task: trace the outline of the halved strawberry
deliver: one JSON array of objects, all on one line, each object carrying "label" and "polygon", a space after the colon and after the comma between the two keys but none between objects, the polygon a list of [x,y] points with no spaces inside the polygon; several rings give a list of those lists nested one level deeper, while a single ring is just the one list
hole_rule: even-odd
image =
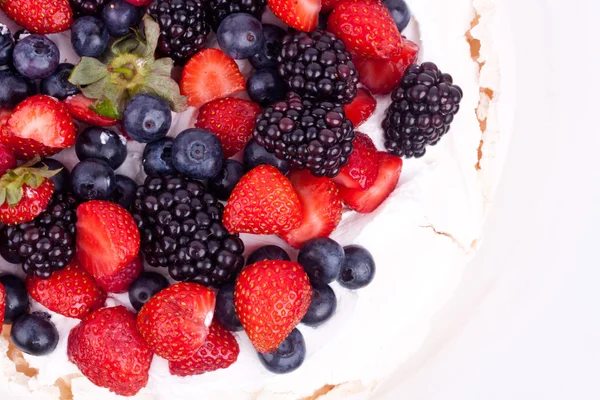
[{"label": "halved strawberry", "polygon": [[12,114],[12,111],[7,109],[0,109],[0,130],[9,123],[7,122]]},{"label": "halved strawberry", "polygon": [[45,34],[65,31],[70,27],[73,21],[73,14],[68,0],[1,0],[0,7],[7,15],[10,18],[18,24],[33,33]]},{"label": "halved strawberry", "polygon": [[388,60],[378,59],[364,59],[356,58],[354,62],[359,73],[361,83],[366,87],[374,94],[389,94],[401,80],[407,68],[416,62],[418,57],[419,46],[411,41],[404,39],[401,55]]},{"label": "halved strawberry", "polygon": [[318,24],[318,19],[321,8],[321,0],[267,0],[268,5],[275,15],[292,28],[302,31],[309,32],[315,29]]},{"label": "halved strawberry", "polygon": [[181,91],[183,95],[188,97],[188,105],[197,107],[215,99],[227,96],[245,89],[245,81],[235,61],[219,49],[211,48],[207,48],[194,55],[187,63],[184,68],[180,84]]},{"label": "halved strawberry", "polygon": [[103,289],[110,293],[122,293],[126,292],[133,281],[139,276],[143,269],[143,260],[138,256],[124,268],[117,273],[111,276],[107,276],[103,278],[97,278],[98,285]]},{"label": "halved strawberry", "polygon": [[360,132],[355,132],[354,149],[350,157],[347,165],[342,168],[340,172],[333,180],[338,186],[355,189],[368,189],[373,185],[376,179],[378,172],[379,159],[377,155],[377,150],[373,142],[369,136]]},{"label": "halved strawberry", "polygon": [[65,99],[64,102],[72,116],[79,121],[90,125],[104,127],[114,126],[119,120],[100,115],[94,112],[90,107],[97,101],[86,97],[82,94],[76,94]]},{"label": "halved strawberry", "polygon": [[344,110],[347,118],[352,122],[355,128],[367,120],[372,115],[376,108],[377,102],[368,90],[362,87],[358,89],[357,95],[351,103],[344,106]]},{"label": "halved strawberry", "polygon": [[302,221],[299,227],[283,233],[281,237],[294,247],[299,248],[305,242],[311,239],[319,237],[328,237],[338,225],[341,220],[342,214],[342,204],[338,190],[332,180],[326,178],[313,176],[310,172],[304,170],[290,172],[290,181],[299,196],[302,207]]},{"label": "halved strawberry", "polygon": [[378,152],[379,164],[379,169],[376,181],[369,189],[364,190],[339,187],[341,197],[346,205],[350,208],[360,213],[369,213],[378,208],[389,195],[393,192],[397,185],[399,180],[402,168],[402,159],[385,152]]}]

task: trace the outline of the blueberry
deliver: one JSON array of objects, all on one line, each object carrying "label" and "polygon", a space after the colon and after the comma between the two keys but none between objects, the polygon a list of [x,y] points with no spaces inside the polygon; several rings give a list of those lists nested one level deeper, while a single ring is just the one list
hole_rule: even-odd
[{"label": "blueberry", "polygon": [[244,174],[244,167],[240,162],[233,160],[227,159],[224,163],[222,170],[213,178],[208,183],[209,188],[213,194],[215,194],[219,200],[228,200],[234,188]]},{"label": "blueberry", "polygon": [[283,99],[286,95],[287,89],[285,84],[275,69],[268,68],[255,71],[248,79],[246,85],[246,89],[249,96],[253,101],[265,106],[276,102]]},{"label": "blueberry", "polygon": [[54,159],[49,158],[45,158],[40,161],[35,167],[40,167],[46,165],[50,171],[54,171],[60,169],[59,173],[50,178],[54,184],[54,193],[60,193],[69,191],[71,184],[71,176],[69,171],[63,164],[58,161]]},{"label": "blueberry", "polygon": [[289,163],[276,157],[275,155],[266,151],[265,148],[256,143],[255,139],[251,139],[245,147],[243,155],[243,162],[245,170],[248,171],[260,165],[271,165],[277,168],[282,174],[286,175],[290,169]]},{"label": "blueberry", "polygon": [[223,151],[221,143],[217,137],[211,132],[200,129],[187,129],[179,134],[174,140],[172,151],[172,162],[176,170],[185,175],[195,179],[209,179],[214,177],[221,171],[223,164]]},{"label": "blueberry", "polygon": [[350,246],[344,247],[345,257],[338,280],[340,285],[348,289],[359,289],[368,285],[373,280],[375,273],[375,263],[373,258],[369,251],[362,247],[357,245],[352,245]]},{"label": "blueberry", "polygon": [[311,303],[305,315],[302,320],[302,323],[314,327],[318,326],[330,319],[335,312],[337,307],[337,299],[335,294],[331,287],[327,285],[317,284],[312,287],[312,296]]},{"label": "blueberry", "polygon": [[389,10],[397,26],[399,31],[402,32],[406,28],[409,23],[411,17],[411,13],[405,1],[403,0],[384,0],[384,3]]},{"label": "blueberry", "polygon": [[124,129],[132,139],[142,143],[149,143],[164,138],[167,134],[170,128],[172,120],[171,111],[169,105],[163,100],[157,97],[146,94],[139,94],[132,99],[124,109],[123,118]]},{"label": "blueberry", "polygon": [[152,176],[171,175],[176,173],[175,169],[172,163],[172,153],[173,139],[169,138],[166,138],[147,144],[144,150],[142,160],[143,169],[146,174]]},{"label": "blueberry", "polygon": [[114,192],[116,185],[116,178],[113,169],[104,161],[96,159],[88,159],[77,164],[72,171],[72,185],[74,193],[84,201],[91,200],[109,200]]},{"label": "blueberry", "polygon": [[143,8],[135,6],[123,0],[112,0],[102,9],[102,18],[110,35],[114,37],[122,37],[132,32],[130,28],[136,28],[140,23],[144,13]]},{"label": "blueberry", "polygon": [[277,68],[277,57],[281,50],[283,37],[287,34],[285,30],[275,25],[268,24],[264,24],[263,27],[264,40],[262,45],[256,54],[253,55],[249,60],[252,65],[255,69],[268,68]]},{"label": "blueberry", "polygon": [[125,160],[127,156],[126,139],[113,131],[106,128],[96,127],[88,127],[77,137],[75,145],[76,154],[80,161],[91,159],[97,159],[105,161],[112,169],[117,169]]},{"label": "blueberry", "polygon": [[329,238],[316,238],[308,241],[301,247],[298,257],[298,261],[303,267],[312,282],[315,283],[327,284],[337,279],[344,261],[344,249],[335,241]]},{"label": "blueberry", "polygon": [[129,299],[133,307],[138,311],[140,310],[147,301],[159,292],[169,286],[168,280],[161,274],[154,272],[142,272],[136,280],[132,282],[128,289]]},{"label": "blueberry", "polygon": [[236,313],[234,303],[234,292],[235,284],[231,283],[220,288],[217,295],[214,318],[226,329],[230,331],[240,331],[244,329]]},{"label": "blueberry", "polygon": [[68,80],[75,65],[68,63],[61,63],[57,68],[52,75],[42,80],[40,86],[40,93],[54,97],[60,100],[63,100],[70,96],[78,93],[79,89]]},{"label": "blueberry", "polygon": [[291,333],[273,353],[258,353],[260,360],[267,370],[277,374],[283,374],[291,372],[300,367],[304,361],[306,354],[305,342],[303,336],[299,330],[295,328]]},{"label": "blueberry", "polygon": [[0,284],[3,285],[5,293],[5,309],[4,324],[12,324],[17,318],[26,312],[29,304],[29,296],[24,281],[20,278],[11,274],[8,274],[0,276]]},{"label": "blueberry", "polygon": [[0,108],[7,108],[11,109],[28,97],[33,96],[36,92],[35,82],[30,81],[18,74],[8,70],[0,71]]},{"label": "blueberry", "polygon": [[247,258],[246,264],[250,265],[260,261],[269,260],[280,260],[289,261],[291,260],[289,256],[285,250],[278,246],[274,245],[266,245],[258,248],[251,253]]},{"label": "blueberry", "polygon": [[222,21],[217,30],[217,38],[220,48],[233,59],[246,59],[251,57],[257,53],[262,47],[264,40],[263,28],[259,20],[250,14],[242,13],[235,13],[228,16]]},{"label": "blueberry", "polygon": [[10,336],[13,343],[17,348],[25,353],[36,356],[41,356],[49,354],[53,352],[58,344],[59,336],[57,328],[50,320],[50,315],[43,313],[22,314],[12,325]]},{"label": "blueberry", "polygon": [[14,44],[14,40],[9,30],[6,25],[0,23],[0,66],[8,65],[11,63]]},{"label": "blueberry", "polygon": [[90,57],[99,57],[103,55],[108,47],[110,36],[107,28],[101,19],[91,16],[84,16],[75,20],[71,28],[71,40],[72,46],[76,53],[81,57],[85,56]]},{"label": "blueberry", "polygon": [[27,78],[34,79],[40,79],[48,77],[55,71],[59,64],[60,55],[58,47],[49,39],[43,35],[32,34],[22,39],[15,45],[13,53],[13,62],[16,69],[20,74]]},{"label": "blueberry", "polygon": [[113,193],[112,197],[112,201],[121,205],[124,209],[129,209],[133,203],[135,199],[138,185],[134,180],[126,176],[122,175],[116,175],[116,187]]}]

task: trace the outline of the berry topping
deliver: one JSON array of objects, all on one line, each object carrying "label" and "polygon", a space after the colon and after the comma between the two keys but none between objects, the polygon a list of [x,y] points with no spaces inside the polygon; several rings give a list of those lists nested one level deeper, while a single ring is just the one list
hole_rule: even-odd
[{"label": "berry topping", "polygon": [[331,318],[335,312],[337,307],[337,299],[334,292],[330,286],[321,284],[315,284],[313,287],[311,304],[305,316],[302,320],[302,323],[314,327],[316,327],[322,324]]},{"label": "berry topping", "polygon": [[373,185],[377,177],[379,160],[378,161],[377,150],[373,142],[370,137],[360,132],[356,132],[356,136],[353,143],[354,150],[349,159],[349,162],[333,180],[337,185],[355,189],[368,189]]},{"label": "berry topping", "polygon": [[258,19],[251,15],[243,13],[236,13],[228,16],[222,21],[217,30],[217,38],[219,46],[225,53],[234,59],[246,59],[258,53],[262,46],[264,41],[264,37],[262,25]]},{"label": "berry topping", "polygon": [[125,160],[127,156],[126,139],[113,131],[106,128],[93,127],[89,127],[79,134],[76,140],[75,149],[78,159],[82,161],[89,159],[95,159],[104,161],[113,169],[117,169]]},{"label": "berry topping", "polygon": [[19,25],[32,32],[42,34],[61,32],[67,30],[71,25],[73,21],[73,13],[69,5],[68,0],[52,0],[48,1],[42,0],[5,0],[0,3],[0,7],[6,14],[10,18]]},{"label": "berry topping", "polygon": [[215,134],[209,131],[201,129],[187,129],[180,133],[174,140],[172,150],[172,162],[175,169],[186,176],[196,179],[209,179],[215,177],[222,169],[224,155],[221,143]]},{"label": "berry topping", "polygon": [[142,143],[149,143],[164,138],[167,134],[171,126],[172,118],[171,111],[167,102],[157,97],[146,94],[138,94],[131,100],[125,108],[123,114],[123,122],[124,128],[130,138]]},{"label": "berry topping", "polygon": [[277,57],[279,56],[282,46],[283,39],[286,33],[285,30],[278,26],[270,24],[263,24],[263,32],[264,40],[262,46],[256,54],[249,58],[250,62],[255,69],[270,68],[277,68]]},{"label": "berry topping", "polygon": [[265,68],[254,71],[248,79],[246,83],[246,90],[250,98],[254,101],[265,106],[280,100],[284,99],[287,92],[286,84],[285,83],[274,68]]},{"label": "berry topping", "polygon": [[69,77],[75,65],[67,63],[61,63],[57,68],[52,75],[42,80],[40,84],[40,91],[42,94],[54,97],[60,100],[63,100],[70,96],[78,93],[79,89],[68,81]]},{"label": "berry topping", "polygon": [[293,329],[289,335],[273,352],[267,353],[259,353],[258,355],[261,362],[267,370],[277,374],[283,374],[291,372],[300,367],[304,361],[306,354],[306,348],[303,336],[298,329]]},{"label": "berry topping", "polygon": [[77,164],[73,169],[71,175],[71,183],[74,193],[82,200],[107,200],[111,199],[116,187],[116,177],[114,171],[105,161],[97,159],[87,159]]},{"label": "berry topping", "polygon": [[245,147],[243,155],[243,162],[245,170],[249,171],[261,165],[270,165],[278,169],[282,174],[287,175],[290,169],[290,164],[286,161],[278,158],[273,154],[268,152],[264,147],[259,145],[254,139],[251,139]]},{"label": "berry topping", "polygon": [[344,247],[345,257],[338,279],[338,283],[342,286],[348,289],[359,289],[365,287],[374,279],[375,271],[375,263],[372,256],[369,251],[362,247],[357,245],[352,245]]},{"label": "berry topping", "polygon": [[17,43],[13,51],[13,62],[16,70],[25,77],[31,79],[36,79],[47,78],[55,71],[59,64],[59,50],[55,43],[46,37],[41,35],[33,34],[24,38]]},{"label": "berry topping", "polygon": [[208,182],[208,187],[219,200],[228,200],[233,190],[244,174],[244,167],[240,162],[233,160],[225,160],[223,168],[219,174]]},{"label": "berry topping", "polygon": [[102,9],[102,18],[107,29],[111,36],[119,38],[130,33],[132,28],[136,28],[139,24],[144,14],[143,9],[135,6],[123,0],[112,0]]},{"label": "berry topping", "polygon": [[4,292],[4,324],[12,324],[17,318],[25,313],[29,305],[29,296],[26,289],[25,282],[20,278],[11,274],[0,275],[0,285],[3,286]]},{"label": "berry topping", "polygon": [[83,94],[76,94],[65,99],[64,103],[72,117],[81,122],[94,126],[107,127],[115,125],[118,120],[114,118],[104,116],[99,114],[92,109],[97,100],[86,98]]},{"label": "berry topping", "polygon": [[357,92],[357,95],[351,103],[344,106],[344,110],[346,114],[347,119],[351,121],[355,128],[362,124],[364,122],[372,115],[376,108],[377,102],[370,92],[364,88],[360,87]]},{"label": "berry topping", "polygon": [[85,16],[75,20],[71,30],[71,40],[72,46],[76,53],[81,57],[101,57],[105,52],[108,47],[110,36],[107,28],[101,19],[91,16]]},{"label": "berry topping", "polygon": [[344,259],[344,250],[338,243],[331,239],[326,237],[309,240],[301,248],[298,257],[298,261],[303,267],[313,284],[327,284],[333,282],[338,278]]},{"label": "berry topping", "polygon": [[13,322],[11,329],[10,338],[15,347],[27,354],[38,356],[48,355],[54,351],[58,343],[59,335],[56,326],[50,320],[50,315],[43,313],[35,313],[31,314],[23,314]]},{"label": "berry topping", "polygon": [[167,278],[160,274],[155,272],[142,272],[136,280],[132,282],[128,289],[129,299],[133,308],[138,311],[142,308],[144,304],[162,290],[168,287],[169,285]]},{"label": "berry topping", "polygon": [[411,15],[410,11],[405,1],[406,0],[383,0],[384,5],[388,8],[397,27],[401,33],[408,25],[410,21]]},{"label": "berry topping", "polygon": [[219,289],[217,296],[214,318],[226,329],[230,331],[241,331],[243,328],[235,310],[234,297],[234,292],[235,284],[228,284]]},{"label": "berry topping", "polygon": [[297,30],[302,31],[309,32],[315,29],[318,23],[319,12],[321,7],[321,0],[267,0],[268,5],[275,15],[289,26]]},{"label": "berry topping", "polygon": [[280,260],[289,261],[291,260],[289,256],[285,250],[278,246],[274,245],[267,245],[259,247],[255,250],[248,256],[246,264],[250,265],[260,261],[271,260]]},{"label": "berry topping", "polygon": [[142,165],[145,173],[150,176],[154,176],[171,175],[176,173],[175,169],[172,163],[172,154],[173,138],[165,138],[154,142],[150,143],[145,146],[142,158]]},{"label": "berry topping", "polygon": [[242,13],[249,14],[260,20],[264,9],[266,5],[266,0],[208,0],[207,9],[209,10],[210,20],[213,30],[216,32],[222,21],[228,16],[235,13]]}]

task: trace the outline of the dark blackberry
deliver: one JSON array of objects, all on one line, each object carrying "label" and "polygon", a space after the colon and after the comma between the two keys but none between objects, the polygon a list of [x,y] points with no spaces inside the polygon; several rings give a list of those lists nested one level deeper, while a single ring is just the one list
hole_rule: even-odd
[{"label": "dark blackberry", "polygon": [[70,4],[73,11],[77,16],[83,15],[94,16],[100,16],[101,12],[104,7],[110,0],[70,0]]},{"label": "dark blackberry", "polygon": [[54,271],[62,269],[68,265],[75,254],[76,212],[78,201],[72,194],[62,193],[56,193],[51,200],[46,210],[33,221],[14,226],[5,226],[0,233],[0,243],[5,249],[6,254],[11,256],[11,262],[23,262],[23,271],[29,275],[35,275],[43,280],[49,278]]},{"label": "dark blackberry", "polygon": [[278,57],[278,72],[285,82],[290,90],[295,92],[304,98],[339,102],[345,104],[351,103],[356,96],[359,76],[350,54],[346,49],[345,44],[332,33],[318,29],[312,32],[293,32],[285,36],[282,48]]},{"label": "dark blackberry", "polygon": [[158,46],[158,50],[162,55],[170,57],[174,60],[177,65],[184,65],[193,55],[206,46],[208,35],[210,31],[208,20],[206,0],[154,0],[148,8],[148,13],[158,22],[161,31]]},{"label": "dark blackberry", "polygon": [[221,22],[228,16],[234,13],[244,13],[254,15],[260,22],[263,11],[266,5],[266,0],[208,0],[209,18],[212,29],[216,32]]},{"label": "dark blackberry", "polygon": [[165,176],[163,177],[148,177],[143,185],[138,187],[132,213],[140,229],[143,253],[146,261],[150,266],[167,268],[172,278],[179,281],[192,281],[208,286],[218,287],[234,281],[244,265],[243,251],[245,246],[238,235],[232,235],[227,231],[222,222],[223,206],[212,193],[206,191],[204,185],[200,182],[180,176]]},{"label": "dark blackberry", "polygon": [[448,132],[454,117],[459,110],[459,104],[463,95],[461,88],[453,83],[452,77],[448,74],[441,72],[435,64],[427,62],[420,65],[413,65],[408,68],[398,87],[392,92],[392,102],[387,111],[382,124],[385,134],[385,148],[391,153],[401,157],[420,157],[425,154],[427,145],[436,145],[441,137]]},{"label": "dark blackberry", "polygon": [[352,123],[347,119],[342,105],[328,102],[314,102],[303,98],[290,91],[285,99],[265,108],[261,114],[257,117],[254,135],[256,142],[278,158],[287,161],[294,169],[307,169],[315,176],[335,177],[343,166],[347,164],[349,157],[353,150],[353,142],[355,135]]}]

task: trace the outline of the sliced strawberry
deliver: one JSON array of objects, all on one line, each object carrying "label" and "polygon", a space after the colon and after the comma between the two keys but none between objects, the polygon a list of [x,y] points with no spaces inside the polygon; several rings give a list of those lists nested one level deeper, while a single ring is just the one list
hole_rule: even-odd
[{"label": "sliced strawberry", "polygon": [[305,242],[311,239],[319,237],[328,237],[338,225],[341,220],[342,214],[342,202],[335,184],[329,178],[319,178],[314,176],[309,172],[305,170],[303,171],[293,171],[290,175],[290,181],[293,187],[299,196],[302,207],[302,221],[299,227],[283,233],[281,237],[294,247],[299,248]]},{"label": "sliced strawberry", "polygon": [[12,114],[12,111],[7,109],[0,109],[0,130],[9,123],[7,122]]},{"label": "sliced strawberry", "polygon": [[64,102],[73,118],[79,121],[90,125],[104,127],[114,126],[119,120],[100,115],[94,112],[90,107],[97,101],[86,97],[82,94],[76,94],[65,99]]},{"label": "sliced strawberry", "polygon": [[143,269],[143,260],[138,256],[122,270],[111,276],[105,276],[107,277],[97,279],[98,285],[109,293],[122,293],[126,292],[133,281],[139,276]]},{"label": "sliced strawberry", "polygon": [[302,31],[309,32],[315,29],[318,24],[319,13],[321,9],[321,0],[267,0],[268,5],[275,15],[292,28]]},{"label": "sliced strawberry", "polygon": [[354,149],[350,157],[347,165],[342,168],[340,172],[333,180],[338,186],[355,189],[369,189],[374,183],[378,173],[378,169],[379,159],[377,155],[377,150],[373,142],[369,136],[360,132],[355,132],[356,137],[353,143]]},{"label": "sliced strawberry", "polygon": [[73,14],[68,0],[1,0],[0,7],[9,17],[19,25],[34,33],[44,34],[61,32],[67,30],[71,25],[73,21]]},{"label": "sliced strawberry", "polygon": [[357,95],[351,103],[344,106],[344,110],[347,118],[352,122],[355,128],[362,124],[364,122],[372,115],[376,108],[377,102],[368,90],[362,87],[358,89]]},{"label": "sliced strawberry", "polygon": [[215,99],[228,96],[245,89],[245,81],[235,61],[219,49],[211,48],[207,48],[199,52],[190,59],[184,68],[180,84],[181,91],[183,95],[188,97],[188,105],[197,107]]},{"label": "sliced strawberry", "polygon": [[340,187],[340,194],[345,204],[350,208],[360,213],[368,213],[372,212],[380,206],[384,201],[395,189],[399,180],[402,168],[402,159],[385,152],[378,152],[379,164],[379,170],[376,181],[369,189],[363,190]]}]

